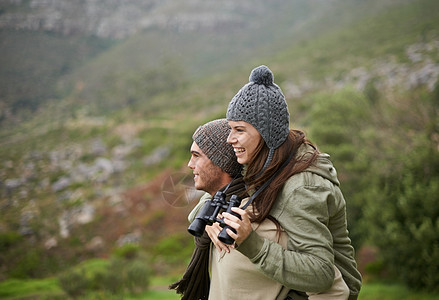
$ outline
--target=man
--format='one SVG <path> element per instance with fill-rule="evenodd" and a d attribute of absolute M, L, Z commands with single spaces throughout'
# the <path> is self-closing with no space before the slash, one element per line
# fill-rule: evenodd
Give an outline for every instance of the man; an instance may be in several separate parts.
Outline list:
<path fill-rule="evenodd" d="M 232 146 L 227 143 L 227 138 L 230 132 L 230 128 L 226 119 L 219 119 L 207 123 L 199 127 L 193 135 L 193 142 L 191 146 L 191 157 L 188 163 L 188 167 L 193 170 L 195 187 L 196 189 L 205 191 L 207 196 L 213 197 L 218 190 L 226 192 L 226 201 L 234 194 L 241 196 L 245 193 L 245 186 L 241 174 L 242 166 L 238 163 Z M 218 237 L 212 235 L 210 238 L 206 232 L 199 238 L 195 238 L 195 249 L 188 267 L 181 280 L 170 285 L 169 289 L 175 289 L 178 293 L 183 294 L 182 300 L 208 299 L 210 281 L 208 268 L 211 239 L 215 239 Z M 191 213 L 188 219 L 193 219 L 201 207 L 204 205 L 203 197 Z M 220 227 L 217 223 L 211 227 Z M 216 228 L 212 232 L 216 232 L 220 229 Z M 229 249 L 217 249 L 220 251 Z M 208 225 L 206 230 L 209 231 Z"/>
<path fill-rule="evenodd" d="M 213 196 L 219 189 L 225 186 L 234 178 L 240 174 L 242 166 L 238 163 L 232 146 L 227 143 L 227 138 L 230 132 L 230 128 L 226 119 L 219 119 L 207 123 L 199 127 L 193 135 L 193 142 L 190 150 L 191 154 L 191 158 L 188 163 L 188 167 L 193 170 L 195 186 L 196 189 L 205 191 Z"/>

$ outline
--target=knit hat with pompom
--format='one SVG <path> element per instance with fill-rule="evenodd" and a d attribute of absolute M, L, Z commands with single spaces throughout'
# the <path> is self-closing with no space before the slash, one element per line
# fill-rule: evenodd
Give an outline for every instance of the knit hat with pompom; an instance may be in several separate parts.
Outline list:
<path fill-rule="evenodd" d="M 282 145 L 287 138 L 289 133 L 289 114 L 287 104 L 284 96 L 279 86 L 274 83 L 274 75 L 266 65 L 262 65 L 253 69 L 249 77 L 249 83 L 243 86 L 232 99 L 228 107 L 226 116 L 228 121 L 244 121 L 255 127 L 261 135 L 270 150 L 269 155 L 265 164 L 264 168 L 268 166 L 271 161 L 275 149 Z"/>

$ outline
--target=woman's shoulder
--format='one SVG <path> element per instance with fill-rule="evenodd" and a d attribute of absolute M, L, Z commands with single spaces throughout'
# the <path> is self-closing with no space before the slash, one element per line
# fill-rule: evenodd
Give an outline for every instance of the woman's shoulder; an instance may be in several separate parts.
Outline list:
<path fill-rule="evenodd" d="M 313 171 L 314 169 L 310 168 L 295 174 L 288 178 L 284 184 L 283 191 L 287 192 L 292 191 L 299 188 L 308 188 L 325 187 L 329 187 L 330 183 L 327 177 L 323 176 Z"/>

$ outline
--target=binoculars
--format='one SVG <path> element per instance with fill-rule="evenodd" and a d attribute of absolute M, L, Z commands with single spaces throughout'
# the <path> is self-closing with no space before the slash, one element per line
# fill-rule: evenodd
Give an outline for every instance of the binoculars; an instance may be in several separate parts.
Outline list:
<path fill-rule="evenodd" d="M 234 243 L 234 239 L 227 234 L 226 229 L 230 229 L 236 233 L 236 230 L 225 224 L 223 220 L 217 217 L 219 213 L 225 211 L 239 218 L 241 218 L 239 214 L 231 211 L 232 207 L 239 207 L 241 203 L 241 198 L 236 195 L 232 195 L 228 203 L 227 203 L 225 199 L 227 195 L 223 192 L 218 191 L 214 196 L 212 200 L 206 201 L 194 220 L 188 228 L 189 233 L 199 238 L 203 234 L 206 225 L 211 225 L 218 222 L 223 229 L 218 235 L 218 239 L 224 243 L 230 245 Z"/>

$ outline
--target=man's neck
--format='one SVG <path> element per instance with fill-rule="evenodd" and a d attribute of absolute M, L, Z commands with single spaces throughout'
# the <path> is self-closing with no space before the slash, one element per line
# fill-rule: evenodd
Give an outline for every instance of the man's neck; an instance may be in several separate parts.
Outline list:
<path fill-rule="evenodd" d="M 216 186 L 218 187 L 212 191 L 208 191 L 212 196 L 213 197 L 216 193 L 217 191 L 221 190 L 227 186 L 233 179 L 229 174 L 224 172 L 218 179 L 217 182 L 220 183 Z"/>

